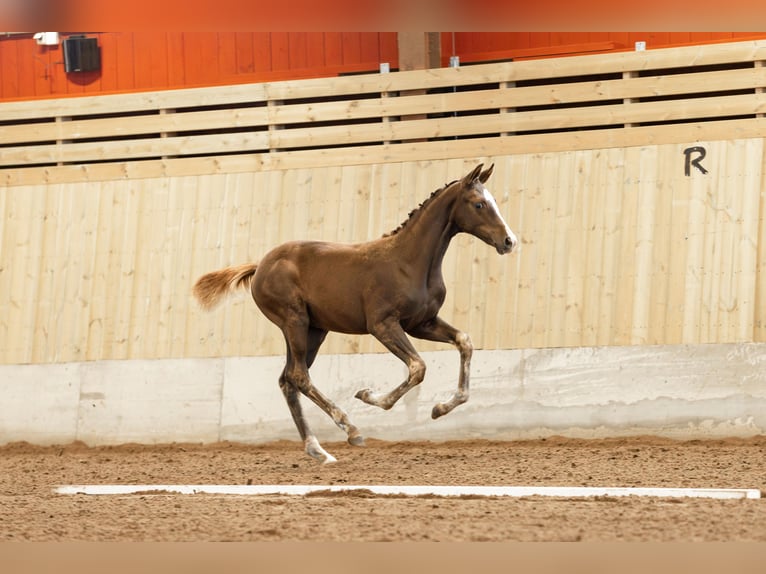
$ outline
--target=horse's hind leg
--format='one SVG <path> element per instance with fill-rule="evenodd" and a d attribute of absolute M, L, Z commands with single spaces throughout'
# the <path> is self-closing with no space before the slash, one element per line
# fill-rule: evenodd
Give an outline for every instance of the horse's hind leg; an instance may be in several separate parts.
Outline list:
<path fill-rule="evenodd" d="M 318 441 L 311 431 L 303 414 L 301 405 L 299 399 L 299 394 L 297 388 L 285 377 L 284 373 L 280 376 L 279 385 L 284 395 L 299 433 L 304 443 L 305 451 L 314 458 L 324 463 L 329 463 L 336 462 L 337 459 L 322 448 Z"/>
<path fill-rule="evenodd" d="M 280 381 L 281 385 L 297 427 L 304 441 L 306 452 L 321 462 L 335 462 L 335 458 L 323 449 L 316 438 L 309 430 L 298 401 L 297 391 L 301 392 L 328 414 L 339 427 L 347 433 L 349 444 L 360 446 L 364 441 L 356 426 L 352 425 L 345 412 L 318 391 L 311 382 L 308 371 L 325 336 L 326 331 L 297 326 L 283 329 L 288 345 L 288 361 Z M 285 385 L 281 384 L 284 379 Z"/>
<path fill-rule="evenodd" d="M 300 436 L 304 443 L 305 451 L 314 458 L 324 463 L 329 463 L 336 462 L 337 459 L 322 448 L 318 441 L 311 431 L 303 413 L 302 407 L 300 403 L 298 389 L 293 383 L 289 381 L 286 375 L 287 369 L 286 365 L 279 379 L 279 385 L 284 395 L 293 419 Z M 288 350 L 287 362 L 289 366 L 291 360 L 289 350 Z"/>

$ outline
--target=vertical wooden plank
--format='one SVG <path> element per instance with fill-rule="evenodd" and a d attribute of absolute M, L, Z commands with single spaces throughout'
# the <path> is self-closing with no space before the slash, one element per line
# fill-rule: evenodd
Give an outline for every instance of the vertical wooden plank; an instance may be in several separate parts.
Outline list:
<path fill-rule="evenodd" d="M 341 34 L 342 40 L 342 64 L 357 64 L 361 62 L 361 46 L 360 33 L 356 32 L 345 32 Z"/>
<path fill-rule="evenodd" d="M 94 186 L 90 187 L 78 186 L 74 197 L 77 204 L 77 212 L 80 219 L 78 234 L 78 240 L 74 248 L 78 250 L 80 263 L 75 280 L 76 293 L 69 304 L 74 307 L 74 326 L 73 339 L 77 345 L 77 353 L 71 360 L 83 361 L 88 354 L 91 343 L 89 336 L 92 323 L 100 318 L 98 309 L 90 304 L 99 293 L 93 288 L 97 285 L 95 262 L 97 252 L 100 198 L 99 187 Z"/>
<path fill-rule="evenodd" d="M 168 307 L 164 315 L 167 322 L 163 330 L 160 345 L 164 352 L 164 357 L 181 357 L 185 333 L 185 321 L 188 314 L 193 313 L 199 324 L 204 321 L 200 318 L 203 312 L 188 299 L 178 295 L 185 288 L 189 289 L 198 276 L 192 276 L 191 267 L 193 232 L 193 207 L 196 201 L 196 179 L 189 177 L 173 177 L 168 182 L 168 232 L 170 254 L 164 265 L 167 275 L 163 282 L 162 292 L 167 293 Z M 202 328 L 194 334 L 205 337 L 207 333 Z"/>
<path fill-rule="evenodd" d="M 590 324 L 589 319 L 592 303 L 588 296 L 593 292 L 590 284 L 593 263 L 589 258 L 589 249 L 592 240 L 591 215 L 593 208 L 594 196 L 599 191 L 594 188 L 594 174 L 601 169 L 598 153 L 592 149 L 579 152 L 578 171 L 578 191 L 574 208 L 575 215 L 570 247 L 567 291 L 568 295 L 566 331 L 570 346 L 588 345 Z"/>
<path fill-rule="evenodd" d="M 622 235 L 624 231 L 622 219 L 624 191 L 623 189 L 626 176 L 626 168 L 624 160 L 624 148 L 612 148 L 607 153 L 607 160 L 605 184 L 605 199 L 603 207 L 603 237 L 601 279 L 602 284 L 601 297 L 601 307 L 597 335 L 597 344 L 602 346 L 614 343 L 617 326 L 617 304 L 619 285 L 618 280 L 620 269 L 620 259 Z"/>
<path fill-rule="evenodd" d="M 289 69 L 296 70 L 305 69 L 309 67 L 307 49 L 307 38 L 305 32 L 288 32 L 288 53 Z"/>
<path fill-rule="evenodd" d="M 107 328 L 107 324 L 111 319 L 111 309 L 108 305 L 108 295 L 113 287 L 109 273 L 109 261 L 113 258 L 110 251 L 113 217 L 114 195 L 114 186 L 109 182 L 103 182 L 98 185 L 93 197 L 95 213 L 95 220 L 93 224 L 92 250 L 91 254 L 90 291 L 88 298 L 87 314 L 89 318 L 86 333 L 87 343 L 84 353 L 84 360 L 99 360 L 103 357 Z"/>
<path fill-rule="evenodd" d="M 583 212 L 585 218 L 581 229 L 584 235 L 584 265 L 585 275 L 583 285 L 583 294 L 581 344 L 587 346 L 593 346 L 598 345 L 599 324 L 601 319 L 602 299 L 604 289 L 602 273 L 604 237 L 603 218 L 603 210 L 606 200 L 606 187 L 605 180 L 608 167 L 608 150 L 592 150 L 594 164 L 590 173 L 587 177 L 587 207 Z"/>
<path fill-rule="evenodd" d="M 167 38 L 168 76 L 168 87 L 177 87 L 186 84 L 186 78 L 184 62 L 185 58 L 184 43 L 184 36 L 183 32 L 173 31 L 167 31 Z"/>
<path fill-rule="evenodd" d="M 135 187 L 126 181 L 117 191 L 115 195 L 117 214 L 121 221 L 120 235 L 114 238 L 116 242 L 113 256 L 117 257 L 117 284 L 113 287 L 118 296 L 115 306 L 115 329 L 110 358 L 119 359 L 130 358 L 130 353 L 133 343 L 130 338 L 134 335 L 132 320 L 136 303 L 136 290 L 137 284 L 135 279 L 139 222 L 139 216 L 141 208 L 141 195 Z"/>
<path fill-rule="evenodd" d="M 743 153 L 740 142 L 728 142 L 722 145 L 726 150 L 725 160 L 722 154 L 722 164 L 717 165 L 713 162 L 713 167 L 720 170 L 721 176 L 718 183 L 724 187 L 718 192 L 723 201 L 723 211 L 719 213 L 718 221 L 720 230 L 721 255 L 718 279 L 719 291 L 719 300 L 717 305 L 719 314 L 718 328 L 716 334 L 716 339 L 732 343 L 734 328 L 733 321 L 738 303 L 733 283 L 739 279 L 741 272 L 741 259 L 742 253 L 735 249 L 737 233 L 742 223 L 739 205 L 743 191 L 738 185 L 735 193 L 734 186 L 730 185 L 731 178 L 726 176 L 731 173 L 731 168 L 739 176 L 734 179 L 741 185 L 742 169 L 737 169 L 737 159 Z"/>
<path fill-rule="evenodd" d="M 289 40 L 289 33 L 285 32 L 273 32 L 270 34 L 271 42 L 271 58 L 270 69 L 275 71 L 290 70 Z"/>
<path fill-rule="evenodd" d="M 612 336 L 613 345 L 631 345 L 631 328 L 633 321 L 633 306 L 636 293 L 635 287 L 636 275 L 635 271 L 636 263 L 638 196 L 637 182 L 640 176 L 638 172 L 640 153 L 640 148 L 631 147 L 623 149 L 623 159 L 625 167 L 624 179 L 620 188 L 622 195 L 622 207 L 619 219 L 620 231 L 619 249 L 617 253 L 616 271 L 614 279 L 616 281 L 615 290 L 614 314 L 615 324 Z"/>
<path fill-rule="evenodd" d="M 128 91 L 135 88 L 135 69 L 134 46 L 134 34 L 130 32 L 122 32 L 117 35 L 118 42 L 115 56 L 116 76 L 116 89 L 119 91 Z"/>
<path fill-rule="evenodd" d="M 143 351 L 148 308 L 149 288 L 147 281 L 147 266 L 145 244 L 150 225 L 146 213 L 150 198 L 146 191 L 145 180 L 133 183 L 130 187 L 129 204 L 128 228 L 130 233 L 125 238 L 123 255 L 124 261 L 122 281 L 129 293 L 129 304 L 124 305 L 124 315 L 120 318 L 123 322 L 122 329 L 126 339 L 124 359 L 139 356 Z"/>
<path fill-rule="evenodd" d="M 40 241 L 38 245 L 40 260 L 37 279 L 37 292 L 35 305 L 37 313 L 34 324 L 34 345 L 32 349 L 31 362 L 40 363 L 49 361 L 49 349 L 56 347 L 55 334 L 51 329 L 56 320 L 52 311 L 56 280 L 57 280 L 55 267 L 57 258 L 55 239 L 58 217 L 56 201 L 59 189 L 57 185 L 40 186 L 44 195 L 40 209 L 36 214 L 40 221 Z"/>
<path fill-rule="evenodd" d="M 541 182 L 542 170 L 535 168 L 543 162 L 543 155 L 538 154 L 524 156 L 523 167 L 519 174 L 520 180 L 524 182 L 524 191 L 520 205 L 520 218 L 523 223 L 525 240 L 519 258 L 519 265 L 517 269 L 518 287 L 518 295 L 513 313 L 515 319 L 512 323 L 512 338 L 519 347 L 528 347 L 532 345 L 534 322 L 534 318 L 530 310 L 534 308 L 534 284 L 537 279 L 537 271 L 540 254 L 541 222 Z"/>
<path fill-rule="evenodd" d="M 54 329 L 57 346 L 54 353 L 53 362 L 79 361 L 80 342 L 77 337 L 77 318 L 80 312 L 77 308 L 79 279 L 82 262 L 82 212 L 77 200 L 77 184 L 65 184 L 60 191 L 61 200 L 59 208 L 60 225 L 57 236 L 58 277 L 54 311 L 55 320 Z"/>
<path fill-rule="evenodd" d="M 536 262 L 533 279 L 530 283 L 530 291 L 532 295 L 532 306 L 529 310 L 531 317 L 532 330 L 530 334 L 530 346 L 537 348 L 547 346 L 547 341 L 551 302 L 552 264 L 555 249 L 554 236 L 550 231 L 555 224 L 556 202 L 558 192 L 556 183 L 559 158 L 557 154 L 544 154 L 536 168 L 540 170 L 538 196 L 538 211 L 536 228 L 538 232 L 536 240 Z"/>
<path fill-rule="evenodd" d="M 705 271 L 704 264 L 706 228 L 705 224 L 707 213 L 706 199 L 710 188 L 709 180 L 702 177 L 686 178 L 684 175 L 684 183 L 677 182 L 678 185 L 686 185 L 688 189 L 688 206 L 687 210 L 688 218 L 685 224 L 686 255 L 683 312 L 683 327 L 682 342 L 689 344 L 699 343 L 701 339 L 701 317 L 703 310 L 703 290 Z"/>
<path fill-rule="evenodd" d="M 305 67 L 310 68 L 325 68 L 326 64 L 325 57 L 325 44 L 324 46 L 325 33 L 321 32 L 305 32 L 306 42 L 306 62 Z"/>
<path fill-rule="evenodd" d="M 10 252 L 8 288 L 5 292 L 8 303 L 3 321 L 6 327 L 6 331 L 3 341 L 13 362 L 26 363 L 31 361 L 34 329 L 35 309 L 37 254 L 35 248 L 40 246 L 36 226 L 33 220 L 35 208 L 40 201 L 40 189 L 33 187 L 22 189 L 15 189 L 6 203 L 6 210 L 4 224 L 8 228 L 3 243 Z"/>
<path fill-rule="evenodd" d="M 360 61 L 363 63 L 369 63 L 373 67 L 370 69 L 377 69 L 377 65 L 380 61 L 379 37 L 379 33 L 375 32 L 360 32 Z"/>
<path fill-rule="evenodd" d="M 46 46 L 38 46 L 35 41 L 24 38 L 11 43 L 17 48 L 16 57 L 16 68 L 9 68 L 9 73 L 15 76 L 18 82 L 17 89 L 18 97 L 33 95 L 48 96 L 51 92 L 51 76 L 55 71 L 56 66 L 52 64 L 51 53 L 58 55 L 58 49 Z M 31 54 L 34 63 L 29 62 Z"/>
<path fill-rule="evenodd" d="M 138 31 L 133 33 L 133 38 L 135 47 L 133 60 L 134 80 L 134 85 L 136 89 L 147 90 L 156 87 L 152 73 L 154 62 L 158 62 L 163 59 L 166 46 L 161 42 L 156 41 L 156 34 L 152 32 L 144 32 Z"/>
<path fill-rule="evenodd" d="M 673 190 L 667 181 L 663 180 L 660 169 L 665 156 L 658 153 L 651 171 L 656 182 L 657 192 L 655 196 L 655 225 L 651 239 L 653 246 L 653 252 L 651 298 L 649 317 L 649 344 L 656 344 L 661 343 L 668 325 L 668 300 L 669 284 L 668 280 L 671 238 L 671 223 Z"/>
<path fill-rule="evenodd" d="M 665 310 L 665 332 L 662 340 L 670 344 L 682 344 L 684 335 L 684 316 L 686 275 L 688 246 L 690 189 L 691 180 L 685 177 L 682 167 L 683 161 L 682 149 L 673 150 L 669 145 L 660 158 L 658 176 L 664 183 L 667 192 L 672 196 L 669 217 L 667 222 L 669 243 L 667 267 L 664 271 L 668 286 Z M 656 278 L 662 280 L 662 273 Z"/>
<path fill-rule="evenodd" d="M 343 44 L 341 32 L 325 32 L 325 61 L 327 66 L 338 66 L 344 63 L 343 60 Z"/>
<path fill-rule="evenodd" d="M 372 167 L 368 165 L 357 166 L 351 171 L 352 199 L 351 208 L 348 215 L 351 221 L 350 223 L 352 230 L 350 240 L 354 243 L 365 242 L 372 238 L 369 226 L 369 219 L 371 215 L 371 197 L 370 183 Z"/>
<path fill-rule="evenodd" d="M 202 83 L 204 76 L 201 64 L 203 60 L 203 50 L 200 32 L 182 32 L 183 46 L 183 59 L 184 81 L 187 86 L 197 86 Z"/>
<path fill-rule="evenodd" d="M 199 82 L 200 85 L 214 85 L 220 83 L 221 79 L 221 65 L 222 61 L 220 51 L 219 32 L 204 32 L 200 34 L 200 42 L 201 56 L 200 60 L 197 64 L 200 73 Z"/>
<path fill-rule="evenodd" d="M 517 345 L 511 338 L 508 332 L 514 319 L 508 309 L 513 309 L 517 291 L 517 270 L 519 258 L 523 256 L 523 241 L 526 231 L 520 219 L 518 206 L 520 198 L 522 182 L 516 181 L 514 177 L 514 166 L 519 163 L 518 156 L 492 158 L 495 163 L 495 170 L 491 179 L 492 189 L 501 212 L 509 226 L 516 235 L 520 243 L 515 252 L 501 258 L 490 258 L 488 266 L 488 279 L 485 288 L 484 299 L 486 303 L 483 332 L 486 348 L 494 349 L 501 348 L 513 348 Z"/>
<path fill-rule="evenodd" d="M 171 249 L 183 248 L 183 245 L 175 245 L 167 239 L 168 221 L 168 205 L 169 199 L 168 180 L 143 180 L 141 187 L 144 198 L 143 223 L 140 235 L 139 249 L 141 254 L 137 265 L 136 276 L 141 283 L 144 309 L 143 315 L 138 317 L 136 327 L 141 329 L 140 356 L 147 358 L 159 358 L 165 356 L 160 349 L 160 342 L 165 340 L 163 333 L 167 323 L 165 316 L 168 301 L 166 270 L 165 266 L 166 254 Z"/>
<path fill-rule="evenodd" d="M 633 321 L 631 332 L 631 344 L 650 344 L 650 321 L 652 298 L 652 281 L 654 273 L 653 254 L 656 228 L 660 219 L 657 213 L 657 198 L 658 186 L 654 176 L 654 166 L 656 162 L 657 150 L 651 147 L 641 148 L 639 163 L 637 188 L 636 235 L 635 273 L 636 279 L 634 286 Z"/>
<path fill-rule="evenodd" d="M 237 73 L 237 36 L 236 32 L 230 31 L 222 31 L 217 34 L 217 60 L 218 66 L 217 81 L 221 83 L 232 80 Z"/>
<path fill-rule="evenodd" d="M 119 34 L 114 32 L 102 33 L 99 38 L 99 44 L 101 51 L 101 61 L 100 88 L 105 92 L 113 92 L 118 89 L 117 78 L 117 61 Z"/>
<path fill-rule="evenodd" d="M 271 33 L 265 32 L 255 32 L 252 34 L 253 42 L 253 71 L 258 72 L 265 72 L 273 70 L 272 49 L 272 44 Z"/>
<path fill-rule="evenodd" d="M 715 254 L 718 243 L 715 233 L 716 211 L 714 196 L 715 191 L 715 178 L 713 175 L 708 182 L 703 200 L 705 209 L 704 218 L 701 218 L 697 225 L 696 233 L 702 236 L 703 255 L 702 260 L 702 276 L 701 297 L 698 303 L 699 307 L 699 323 L 698 342 L 702 343 L 709 342 L 714 322 L 714 298 L 718 296 L 715 292 L 714 277 Z"/>
<path fill-rule="evenodd" d="M 575 175 L 576 155 L 573 151 L 559 155 L 559 165 L 552 171 L 555 178 L 547 192 L 554 199 L 550 214 L 548 230 L 551 236 L 549 257 L 550 263 L 550 280 L 548 286 L 549 303 L 546 315 L 544 346 L 563 346 L 566 336 L 567 290 L 568 265 L 573 222 L 573 214 L 574 188 L 572 182 Z"/>
<path fill-rule="evenodd" d="M 247 74 L 255 72 L 255 64 L 253 40 L 254 33 L 248 32 L 234 32 L 235 42 L 235 48 L 236 68 L 235 73 L 240 74 Z"/>
<path fill-rule="evenodd" d="M 743 151 L 739 158 L 738 173 L 742 173 L 740 215 L 742 222 L 735 249 L 741 260 L 736 296 L 738 302 L 735 319 L 736 327 L 733 337 L 738 342 L 753 341 L 754 321 L 760 311 L 754 303 L 757 296 L 758 240 L 758 221 L 763 165 L 761 161 L 763 146 L 763 138 L 742 141 Z"/>

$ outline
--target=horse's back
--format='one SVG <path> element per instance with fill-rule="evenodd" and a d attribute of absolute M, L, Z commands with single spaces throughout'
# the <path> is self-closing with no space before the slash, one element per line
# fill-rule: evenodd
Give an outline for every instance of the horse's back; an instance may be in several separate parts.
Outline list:
<path fill-rule="evenodd" d="M 367 333 L 363 301 L 364 288 L 370 283 L 372 270 L 370 255 L 364 251 L 365 244 L 347 244 L 318 241 L 292 241 L 280 245 L 269 251 L 259 263 L 252 287 L 253 296 L 257 305 L 273 321 L 279 325 L 288 312 L 300 312 L 302 308 L 313 326 L 326 330 L 350 333 Z"/>

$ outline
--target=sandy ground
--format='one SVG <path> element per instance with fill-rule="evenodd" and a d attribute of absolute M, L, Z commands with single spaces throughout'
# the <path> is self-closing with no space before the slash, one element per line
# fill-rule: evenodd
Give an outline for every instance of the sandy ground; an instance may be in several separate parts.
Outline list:
<path fill-rule="evenodd" d="M 65 541 L 753 541 L 766 542 L 766 500 L 732 500 L 637 498 L 465 498 L 373 496 L 367 493 L 297 496 L 262 496 L 143 494 L 116 496 L 57 495 L 51 489 L 60 484 L 372 484 L 610 486 L 756 488 L 766 492 L 766 438 L 679 442 L 649 437 L 597 440 L 552 439 L 520 442 L 463 441 L 390 443 L 372 440 L 363 449 L 335 443 L 324 445 L 340 462 L 322 466 L 303 454 L 300 443 L 288 441 L 256 446 L 239 444 L 88 447 L 77 444 L 40 448 L 21 443 L 0 447 L 0 540 Z"/>

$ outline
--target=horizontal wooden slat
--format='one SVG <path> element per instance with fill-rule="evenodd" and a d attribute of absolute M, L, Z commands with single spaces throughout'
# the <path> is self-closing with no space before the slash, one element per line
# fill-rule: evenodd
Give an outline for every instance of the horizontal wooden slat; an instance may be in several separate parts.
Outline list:
<path fill-rule="evenodd" d="M 448 140 L 313 150 L 282 151 L 223 156 L 145 160 L 96 164 L 20 168 L 0 171 L 0 185 L 7 186 L 87 182 L 228 173 L 241 173 L 280 170 L 308 169 L 323 166 L 373 165 L 382 162 L 427 161 L 473 157 L 580 150 L 734 139 L 761 138 L 766 131 L 766 118 L 729 120 L 661 126 L 634 127 L 629 129 L 618 128 L 573 132 L 564 137 L 559 133 L 531 134 L 512 137 L 494 137 Z"/>
<path fill-rule="evenodd" d="M 766 87 L 766 67 L 592 82 L 583 82 L 462 92 L 299 104 L 276 105 L 269 107 L 244 108 L 90 120 L 81 120 L 0 126 L 0 144 L 129 136 L 137 135 L 267 126 L 271 124 L 288 125 L 298 123 L 362 120 L 372 118 L 427 114 L 435 111 L 456 112 L 498 108 L 513 108 L 536 105 L 596 102 L 614 99 L 632 99 Z"/>
<path fill-rule="evenodd" d="M 237 152 L 310 147 L 331 147 L 341 142 L 346 145 L 445 137 L 481 135 L 503 132 L 558 130 L 632 123 L 675 121 L 713 117 L 727 117 L 766 112 L 766 93 L 752 95 L 728 96 L 682 100 L 595 106 L 577 109 L 576 114 L 569 108 L 526 112 L 511 114 L 493 114 L 368 124 L 354 124 L 324 127 L 212 135 L 156 138 L 56 145 L 11 147 L 3 149 L 0 165 L 14 165 L 85 161 L 97 161 Z"/>

